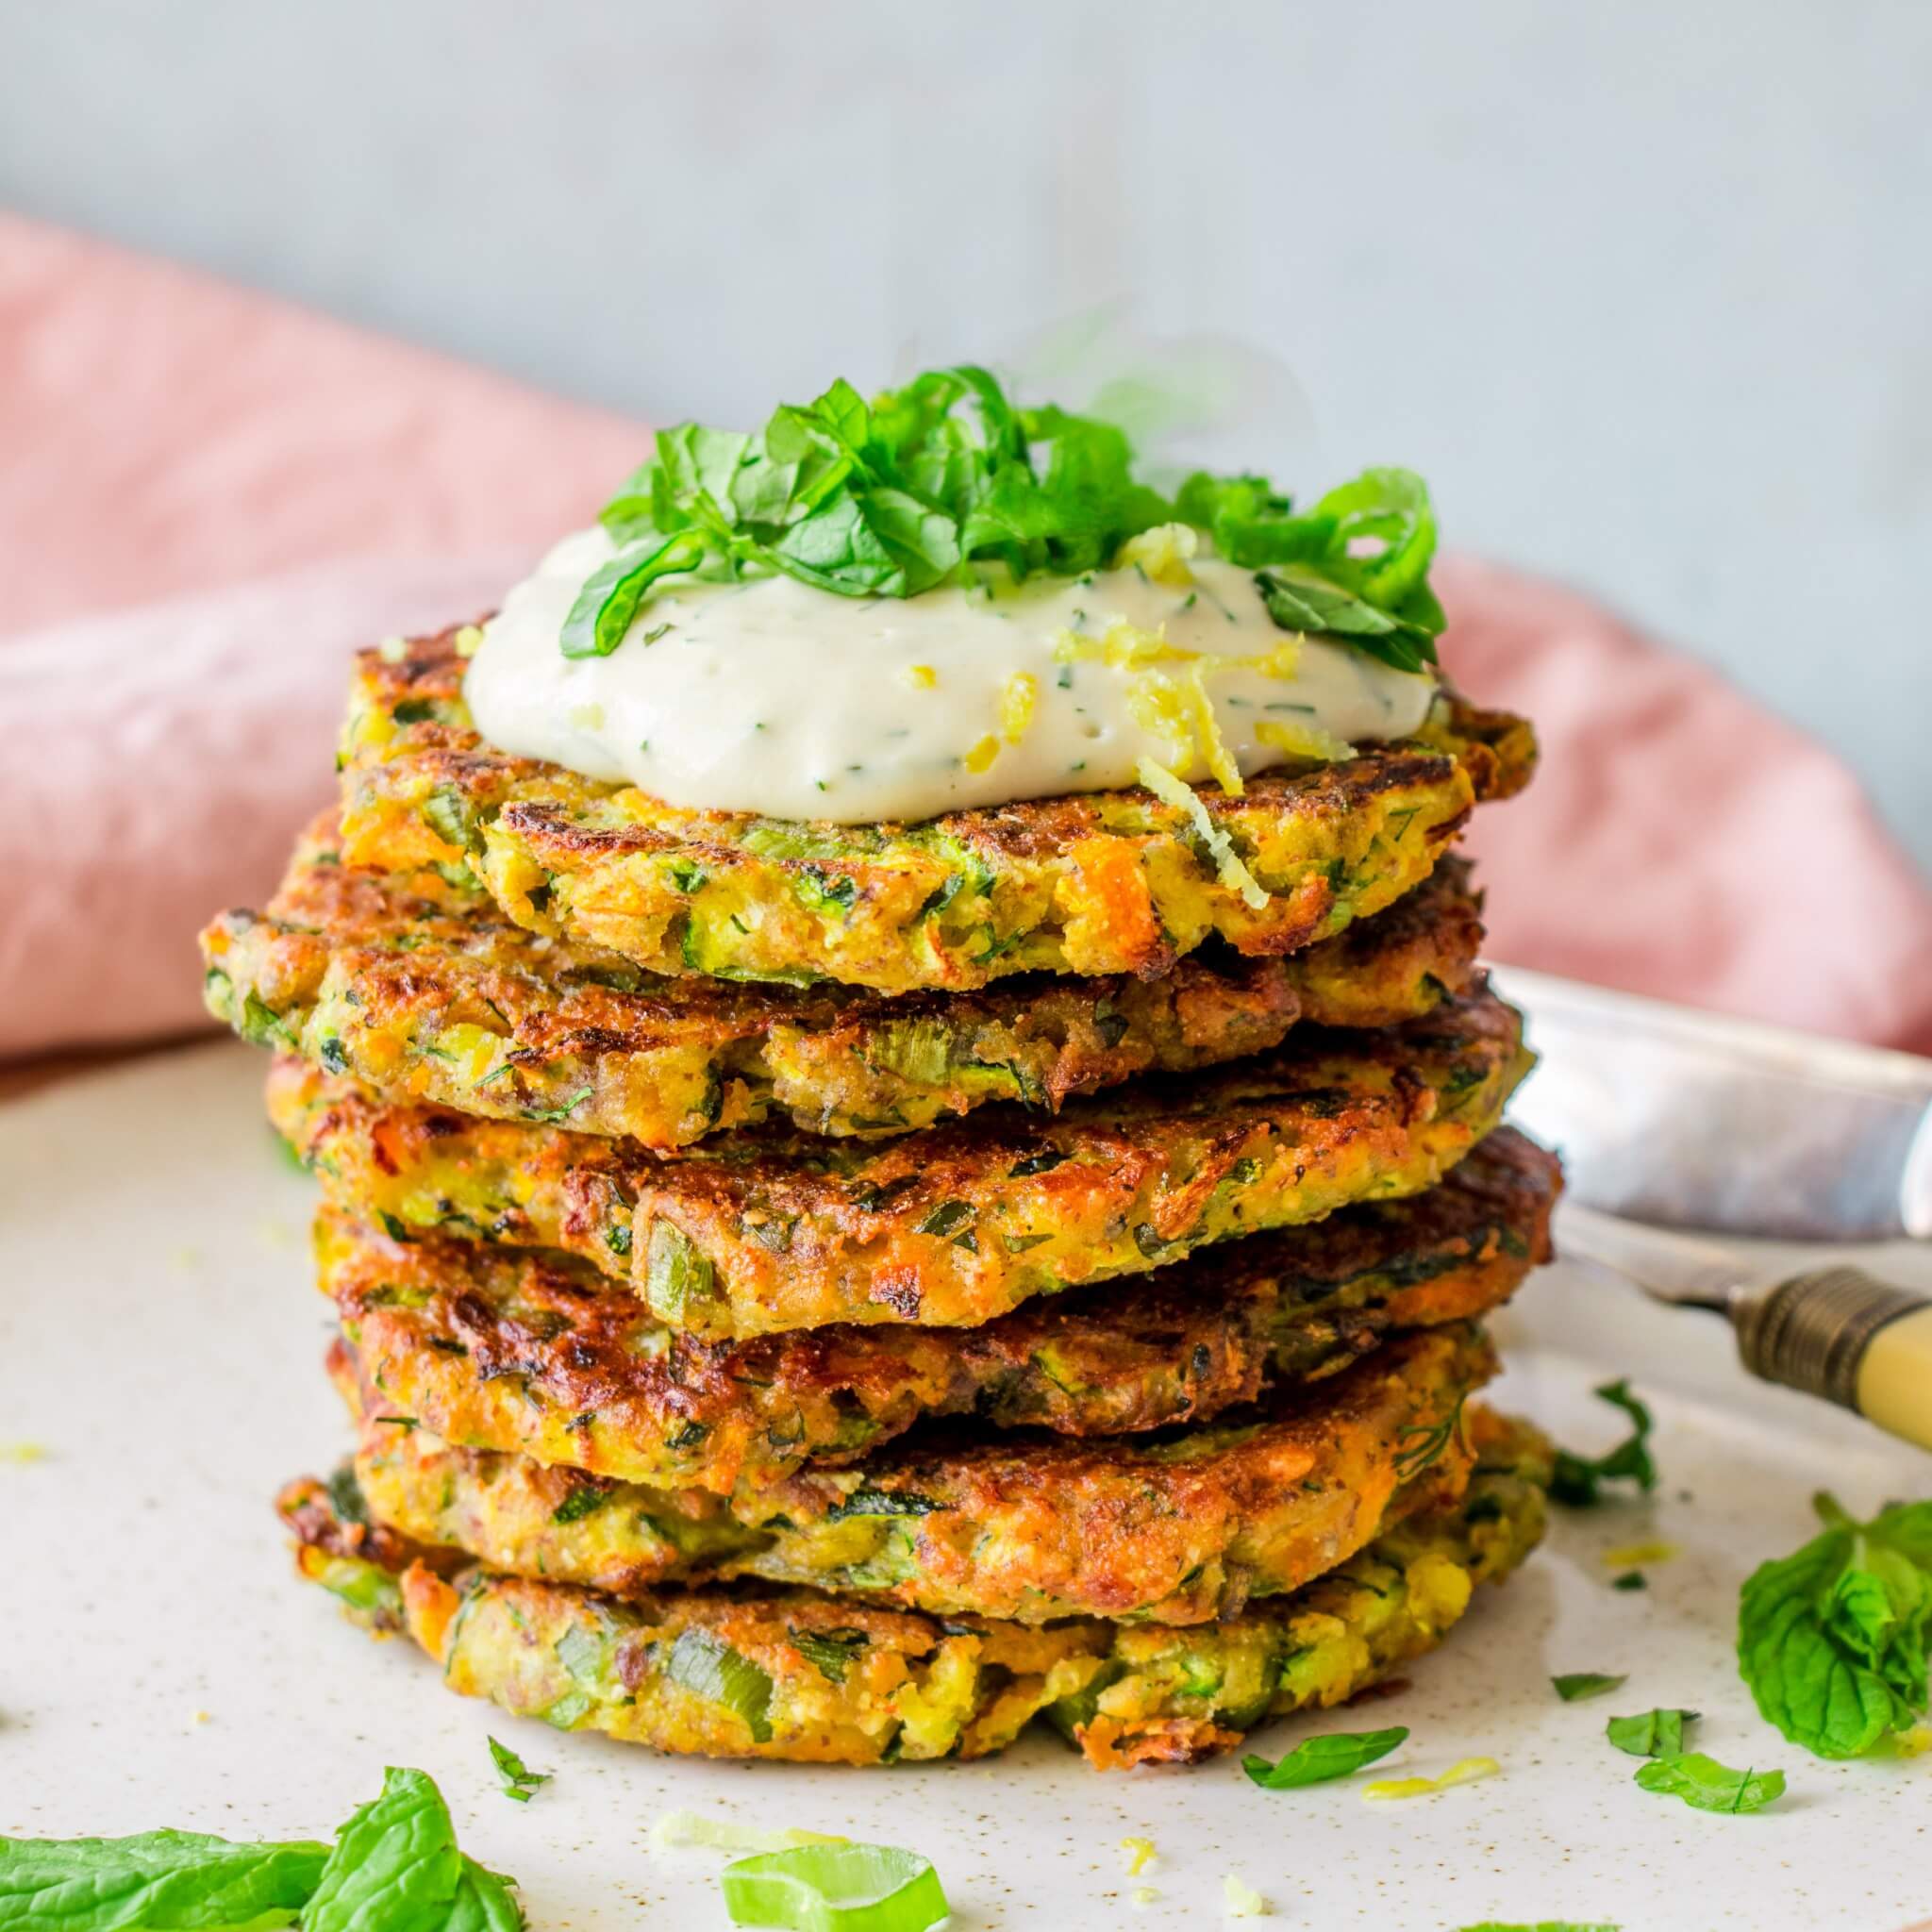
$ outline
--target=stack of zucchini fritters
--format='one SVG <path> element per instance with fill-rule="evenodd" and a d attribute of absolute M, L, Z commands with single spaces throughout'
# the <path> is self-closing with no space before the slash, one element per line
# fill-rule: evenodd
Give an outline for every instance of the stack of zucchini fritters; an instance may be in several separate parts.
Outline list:
<path fill-rule="evenodd" d="M 315 1252 L 341 1324 L 328 1367 L 355 1422 L 354 1462 L 282 1494 L 302 1568 L 376 1630 L 407 1629 L 461 1692 L 665 1751 L 863 1763 L 993 1752 L 1042 1715 L 1101 1767 L 1210 1755 L 1273 1715 L 1348 1698 L 1431 1646 L 1539 1537 L 1544 1447 L 1530 1430 L 1468 1400 L 1496 1367 L 1479 1323 L 1546 1253 L 1556 1161 L 1498 1120 L 1527 1062 L 1517 1018 L 1481 981 L 1479 904 L 1450 844 L 1475 802 L 1519 790 L 1535 756 L 1525 724 L 1444 697 L 1422 740 L 1201 795 L 1266 895 L 1258 908 L 1223 881 L 1200 819 L 1140 790 L 959 812 L 919 826 L 833 826 L 687 811 L 483 744 L 463 705 L 470 627 L 362 657 L 344 739 L 341 809 L 311 826 L 267 912 L 224 914 L 203 935 L 212 1007 L 275 1055 L 272 1119 L 323 1184 Z"/>

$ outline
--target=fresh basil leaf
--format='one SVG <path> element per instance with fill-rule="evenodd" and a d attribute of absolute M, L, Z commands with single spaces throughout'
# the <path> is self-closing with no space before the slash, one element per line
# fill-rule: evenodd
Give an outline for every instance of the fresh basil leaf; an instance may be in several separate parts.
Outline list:
<path fill-rule="evenodd" d="M 1396 467 L 1366 470 L 1358 477 L 1329 491 L 1315 507 L 1314 517 L 1333 524 L 1337 574 L 1365 599 L 1381 608 L 1399 612 L 1407 599 L 1423 587 L 1436 548 L 1437 527 L 1426 486 L 1415 473 Z M 1359 547 L 1366 541 L 1379 546 L 1374 556 L 1363 556 Z"/>
<path fill-rule="evenodd" d="M 574 604 L 561 639 L 567 656 L 603 655 L 617 647 L 655 582 L 679 572 L 707 582 L 781 572 L 815 588 L 844 596 L 908 597 L 961 576 L 974 561 L 1003 562 L 1018 579 L 1041 572 L 1071 575 L 1108 567 L 1128 537 L 1176 516 L 1208 531 L 1224 558 L 1263 572 L 1270 610 L 1284 626 L 1334 636 L 1407 671 L 1431 663 L 1443 615 L 1425 584 L 1436 526 L 1425 486 L 1407 470 L 1368 470 L 1302 514 L 1262 476 L 1191 476 L 1174 504 L 1134 475 L 1132 445 L 1116 423 L 1047 406 L 1020 409 L 985 368 L 966 364 L 927 372 L 868 401 L 841 379 L 807 406 L 781 405 L 752 437 L 688 423 L 658 434 L 653 457 L 629 476 L 601 514 L 620 554 L 592 577 Z"/>
<path fill-rule="evenodd" d="M 1702 1753 L 1691 1753 L 1653 1759 L 1638 1767 L 1635 1782 L 1645 1790 L 1676 1796 L 1698 1809 L 1725 1813 L 1744 1813 L 1759 1810 L 1784 1793 L 1786 1779 L 1779 1770 L 1735 1772 Z"/>
<path fill-rule="evenodd" d="M 1740 1592 L 1739 1666 L 1762 1715 L 1791 1740 L 1828 1759 L 1859 1756 L 1911 1723 L 1928 1707 L 1926 1649 L 1932 1615 L 1932 1504 L 1893 1505 L 1866 1525 L 1852 1522 L 1832 1498 L 1822 1495 L 1813 1501 L 1826 1527 L 1793 1555 L 1759 1565 Z"/>
<path fill-rule="evenodd" d="M 1408 1739 L 1408 1728 L 1397 1726 L 1372 1732 L 1329 1734 L 1307 1739 L 1271 1766 L 1265 1758 L 1252 1754 L 1243 1757 L 1242 1768 L 1252 1782 L 1268 1790 L 1296 1789 L 1341 1777 L 1383 1758 Z"/>
<path fill-rule="evenodd" d="M 1436 660 L 1435 645 L 1425 634 L 1338 585 L 1327 582 L 1305 565 L 1281 565 L 1258 572 L 1255 580 L 1272 618 L 1285 629 L 1337 635 L 1398 670 L 1416 673 Z"/>
<path fill-rule="evenodd" d="M 303 1932 L 431 1932 L 444 1924 L 465 1874 L 447 1807 L 433 1781 L 421 1770 L 388 1768 L 381 1794 L 358 1809 L 341 1828 L 303 1918 Z"/>
<path fill-rule="evenodd" d="M 588 578 L 565 619 L 561 636 L 563 655 L 574 658 L 608 656 L 622 643 L 649 588 L 661 577 L 692 568 L 705 557 L 705 541 L 697 532 L 686 531 L 625 550 Z"/>
<path fill-rule="evenodd" d="M 1590 1673 L 1552 1675 L 1551 1682 L 1560 1699 L 1565 1702 L 1579 1701 L 1606 1693 L 1621 1687 L 1627 1680 L 1625 1675 Z"/>
<path fill-rule="evenodd" d="M 1595 1389 L 1597 1397 L 1623 1410 L 1633 1423 L 1632 1434 L 1606 1455 L 1591 1459 L 1559 1448 L 1556 1455 L 1550 1492 L 1554 1499 L 1571 1507 L 1591 1507 L 1602 1501 L 1601 1485 L 1611 1480 L 1630 1480 L 1645 1492 L 1654 1490 L 1659 1478 L 1648 1446 L 1655 1423 L 1646 1405 L 1631 1392 L 1626 1379 L 1621 1378 Z"/>
<path fill-rule="evenodd" d="M 526 1803 L 542 1785 L 550 1781 L 552 1774 L 531 1771 L 517 1754 L 490 1736 L 487 1742 L 492 1760 L 501 1779 L 504 1793 L 517 1802 Z"/>
<path fill-rule="evenodd" d="M 697 1696 L 729 1709 L 744 1721 L 755 1742 L 769 1742 L 774 1733 L 767 1718 L 774 1685 L 769 1673 L 709 1631 L 692 1624 L 680 1632 L 664 1665 L 665 1678 Z"/>
<path fill-rule="evenodd" d="M 1686 1730 L 1699 1713 L 1682 1708 L 1661 1707 L 1627 1716 L 1610 1717 L 1605 1730 L 1609 1742 L 1629 1755 L 1645 1757 L 1662 1757 L 1679 1755 L 1683 1749 Z"/>
<path fill-rule="evenodd" d="M 311 1897 L 329 1857 L 328 1847 L 319 1843 L 234 1843 L 213 1837 L 167 1829 L 119 1839 L 35 1840 L 0 1838 L 0 1926 L 10 1932 L 197 1932 L 197 1928 L 270 1927 L 292 1923 Z"/>

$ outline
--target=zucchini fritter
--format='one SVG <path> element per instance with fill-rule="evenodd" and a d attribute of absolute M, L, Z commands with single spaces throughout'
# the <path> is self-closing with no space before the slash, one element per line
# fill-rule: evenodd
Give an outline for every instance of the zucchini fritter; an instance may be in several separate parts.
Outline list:
<path fill-rule="evenodd" d="M 332 814 L 312 824 L 267 912 L 228 911 L 201 934 L 209 1009 L 243 1035 L 390 1092 L 497 1120 L 567 1118 L 573 1129 L 669 1148 L 776 1114 L 818 1134 L 896 1134 L 998 1099 L 1046 1108 L 1149 1071 L 1187 1071 L 1274 1048 L 1295 1022 L 1380 1027 L 1425 1013 L 1471 984 L 1483 929 L 1464 865 L 1453 858 L 1386 912 L 1287 959 L 1189 958 L 1153 981 L 1119 974 L 1083 982 L 1035 974 L 974 993 L 885 996 L 836 986 L 802 991 L 649 974 L 608 951 L 540 937 L 506 921 L 486 897 L 455 891 L 433 874 L 384 874 L 342 865 Z"/>
<path fill-rule="evenodd" d="M 474 871 L 517 924 L 611 950 L 656 973 L 810 983 L 824 977 L 891 992 L 971 989 L 1017 972 L 1159 974 L 1214 933 L 1252 956 L 1282 955 L 1325 938 L 1398 899 L 1428 874 L 1480 797 L 1505 797 L 1527 781 L 1536 753 L 1526 723 L 1445 698 L 1420 741 L 1299 774 L 1262 773 L 1237 797 L 1203 787 L 1199 802 L 1267 895 L 1258 909 L 1224 882 L 1191 816 L 1138 788 L 956 812 L 922 824 L 847 826 L 673 808 L 640 791 L 492 750 L 477 737 L 461 693 L 465 665 L 452 632 L 413 641 L 396 662 L 372 651 L 359 656 L 341 747 L 344 853 L 356 865 Z"/>
<path fill-rule="evenodd" d="M 966 1613 L 1038 1623 L 1076 1615 L 1192 1624 L 1237 1612 L 1245 1600 L 1293 1590 L 1341 1562 L 1403 1514 L 1461 1491 L 1473 1457 L 1458 1422 L 1464 1399 L 1494 1373 L 1494 1354 L 1475 1327 L 1459 1324 L 1400 1337 L 1340 1375 L 1215 1424 L 1158 1436 L 1086 1441 L 1015 1433 L 992 1440 L 908 1440 L 848 1470 L 805 1469 L 783 1480 L 741 1490 L 726 1512 L 710 1498 L 597 1479 L 518 1456 L 454 1448 L 408 1420 L 366 1414 L 354 1472 L 371 1517 L 416 1541 L 454 1545 L 494 1569 L 630 1595 L 671 1578 L 754 1576 L 949 1615 Z"/>
<path fill-rule="evenodd" d="M 1488 1138 L 1436 1188 L 1409 1199 L 1346 1208 L 1316 1224 L 1227 1243 L 1137 1279 L 1081 1288 L 970 1330 L 855 1325 L 717 1343 L 662 1327 L 640 1301 L 571 1257 L 426 1238 L 403 1243 L 323 1209 L 316 1225 L 320 1286 L 335 1299 L 369 1413 L 404 1415 L 458 1446 L 519 1453 L 596 1475 L 664 1487 L 758 1491 L 808 1462 L 840 1463 L 874 1449 L 924 1416 L 965 1415 L 1000 1428 L 1032 1425 L 1087 1438 L 1204 1422 L 1274 1387 L 1338 1372 L 1393 1331 L 1476 1317 L 1503 1301 L 1548 1251 L 1548 1223 L 1559 1178 L 1555 1158 L 1507 1127 Z"/>
<path fill-rule="evenodd" d="M 380 1633 L 408 1628 L 459 1693 L 487 1697 L 511 1712 L 675 1753 L 858 1764 L 990 1755 L 1042 1713 L 1101 1769 L 1160 1759 L 1196 1759 L 1235 1747 L 1248 1728 L 1304 1708 L 1329 1708 L 1376 1683 L 1434 1647 L 1467 1609 L 1476 1582 L 1500 1580 L 1522 1562 L 1541 1536 L 1548 1448 L 1532 1429 L 1472 1406 L 1466 1416 L 1481 1459 L 1462 1499 L 1417 1513 L 1303 1591 L 1223 1623 L 1181 1628 L 1081 1621 L 1043 1628 L 878 1610 L 798 1591 L 708 1590 L 625 1602 L 550 1583 L 453 1571 L 454 1558 L 341 1515 L 321 1483 L 291 1484 L 279 1506 L 295 1537 L 298 1571 L 341 1597 L 353 1617 Z"/>
<path fill-rule="evenodd" d="M 882 1142 L 843 1142 L 767 1130 L 724 1138 L 676 1158 L 554 1125 L 480 1122 L 446 1109 L 393 1104 L 293 1059 L 277 1059 L 268 1083 L 271 1118 L 341 1208 L 403 1237 L 423 1229 L 568 1251 L 629 1283 L 666 1324 L 722 1339 L 843 1322 L 976 1325 L 1041 1292 L 1166 1265 L 1209 1241 L 1316 1220 L 1357 1200 L 1411 1195 L 1435 1184 L 1495 1123 L 1529 1064 L 1517 1013 L 1485 991 L 1401 1028 L 1370 1033 L 1299 1029 L 1274 1053 L 1193 1076 L 1158 1076 L 1071 1103 L 1054 1119 L 1001 1108 Z"/>

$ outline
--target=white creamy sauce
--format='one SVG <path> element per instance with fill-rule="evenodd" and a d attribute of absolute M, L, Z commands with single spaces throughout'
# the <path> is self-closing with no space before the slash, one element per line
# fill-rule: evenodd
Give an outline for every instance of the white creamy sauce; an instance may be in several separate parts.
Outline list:
<path fill-rule="evenodd" d="M 672 582 L 646 598 L 623 643 L 608 658 L 566 658 L 558 639 L 583 582 L 614 554 L 601 526 L 565 538 L 505 600 L 469 667 L 464 690 L 479 733 L 493 745 L 608 781 L 626 781 L 675 806 L 849 823 L 925 819 L 951 809 L 1133 785 L 1144 757 L 1193 784 L 1211 776 L 1198 745 L 1147 716 L 1147 671 L 1187 682 L 1191 657 L 1141 665 L 1105 661 L 1101 640 L 1116 621 L 1163 637 L 1173 653 L 1195 655 L 1223 741 L 1245 774 L 1283 762 L 1292 751 L 1266 741 L 1269 724 L 1312 729 L 1349 743 L 1406 738 L 1424 723 L 1436 685 L 1335 642 L 1304 640 L 1285 678 L 1280 651 L 1294 641 L 1269 617 L 1249 571 L 1203 555 L 1192 559 L 1188 585 L 1158 581 L 1131 567 L 1068 578 L 939 590 L 908 599 L 845 599 L 777 575 L 724 586 Z M 1034 681 L 1030 719 L 1014 733 L 1014 704 L 1016 673 Z M 1094 641 L 1067 662 L 1066 632 Z"/>

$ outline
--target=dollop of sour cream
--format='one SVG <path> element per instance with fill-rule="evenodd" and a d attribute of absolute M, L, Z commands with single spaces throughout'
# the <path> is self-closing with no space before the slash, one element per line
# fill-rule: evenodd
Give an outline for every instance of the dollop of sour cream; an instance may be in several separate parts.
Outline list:
<path fill-rule="evenodd" d="M 583 582 L 614 554 L 599 526 L 566 538 L 507 596 L 468 669 L 464 691 L 477 729 L 491 744 L 607 781 L 630 783 L 674 806 L 845 823 L 924 820 L 953 809 L 1134 785 L 1145 758 L 1190 783 L 1210 780 L 1230 759 L 1243 775 L 1309 754 L 1344 757 L 1349 744 L 1409 737 L 1424 721 L 1437 689 L 1429 675 L 1398 672 L 1344 644 L 1286 632 L 1271 619 L 1249 570 L 1168 545 L 1148 563 L 1014 584 L 1002 570 L 907 599 L 846 599 L 777 575 L 722 585 L 672 581 L 647 597 L 622 644 L 607 658 L 566 658 L 558 640 Z"/>

